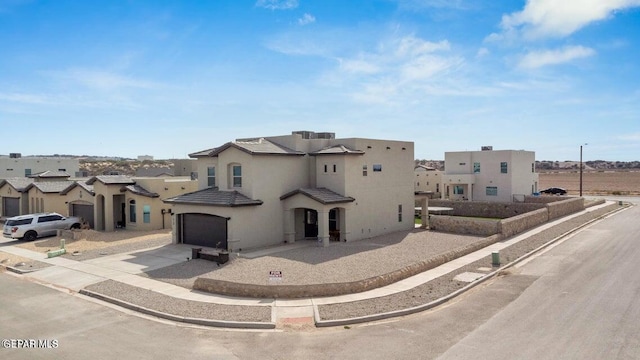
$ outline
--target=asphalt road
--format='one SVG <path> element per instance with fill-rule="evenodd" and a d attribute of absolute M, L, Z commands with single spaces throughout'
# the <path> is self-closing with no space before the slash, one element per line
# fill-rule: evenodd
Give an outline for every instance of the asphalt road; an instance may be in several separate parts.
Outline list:
<path fill-rule="evenodd" d="M 585 230 L 522 267 L 519 273 L 524 276 L 540 277 L 519 298 L 446 352 L 441 359 L 492 358 L 497 359 L 640 359 L 640 273 L 637 268 L 640 261 L 640 209 L 636 206 Z"/>
<path fill-rule="evenodd" d="M 24 349 L 0 347 L 0 359 L 64 359 L 174 359 L 179 358 L 206 359 L 432 359 L 440 356 L 444 359 L 551 359 L 566 358 L 609 359 L 640 358 L 640 327 L 636 324 L 640 311 L 640 273 L 633 268 L 640 262 L 640 236 L 639 209 L 635 207 L 588 228 L 506 276 L 502 276 L 476 288 L 446 305 L 433 310 L 399 319 L 344 328 L 273 331 L 233 331 L 178 325 L 149 318 L 36 284 L 10 274 L 0 274 L 0 339 L 56 340 L 56 348 Z"/>

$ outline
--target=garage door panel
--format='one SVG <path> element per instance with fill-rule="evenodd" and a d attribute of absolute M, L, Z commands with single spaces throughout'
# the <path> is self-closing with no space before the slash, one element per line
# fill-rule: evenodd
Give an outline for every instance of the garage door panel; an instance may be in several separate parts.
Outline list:
<path fill-rule="evenodd" d="M 20 200 L 19 198 L 15 198 L 3 197 L 2 200 L 3 209 L 2 214 L 5 217 L 11 217 L 20 215 Z"/>
<path fill-rule="evenodd" d="M 182 243 L 187 244 L 208 247 L 227 249 L 227 218 L 205 214 L 183 214 L 183 236 Z"/>
<path fill-rule="evenodd" d="M 94 225 L 94 205 L 80 204 L 72 204 L 72 212 L 73 216 L 81 217 L 86 221 L 88 221 L 91 228 L 95 228 Z"/>

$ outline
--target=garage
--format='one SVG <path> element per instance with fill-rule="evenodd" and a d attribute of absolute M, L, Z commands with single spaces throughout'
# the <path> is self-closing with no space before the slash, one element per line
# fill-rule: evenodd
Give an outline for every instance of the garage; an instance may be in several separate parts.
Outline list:
<path fill-rule="evenodd" d="M 20 199 L 18 198 L 3 197 L 2 200 L 2 215 L 5 217 L 11 217 L 20 215 Z"/>
<path fill-rule="evenodd" d="M 94 205 L 80 204 L 72 204 L 72 210 L 71 215 L 82 218 L 89 223 L 91 229 L 94 229 Z"/>
<path fill-rule="evenodd" d="M 227 218 L 213 215 L 188 213 L 181 215 L 182 221 L 182 243 L 186 244 L 206 247 L 227 249 Z"/>

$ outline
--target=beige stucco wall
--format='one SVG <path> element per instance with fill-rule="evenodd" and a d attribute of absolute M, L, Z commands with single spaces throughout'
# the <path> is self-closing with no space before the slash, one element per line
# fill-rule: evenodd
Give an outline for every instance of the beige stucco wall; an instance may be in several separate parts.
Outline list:
<path fill-rule="evenodd" d="M 428 170 L 421 167 L 416 167 L 414 170 L 414 188 L 416 192 L 430 192 L 434 194 L 439 194 L 442 187 L 443 172 L 438 170 Z"/>
<path fill-rule="evenodd" d="M 69 216 L 68 206 L 65 202 L 67 201 L 65 196 L 61 196 L 60 193 L 44 193 L 34 186 L 30 188 L 28 192 L 27 192 L 29 200 L 29 213 L 44 212 L 55 212 L 65 216 Z"/>
<path fill-rule="evenodd" d="M 32 157 L 10 158 L 6 156 L 0 156 L 0 179 L 3 179 L 11 177 L 26 177 L 25 170 L 30 169 L 32 175 L 46 171 L 63 171 L 72 176 L 79 171 L 79 160 L 77 159 L 53 157 Z"/>

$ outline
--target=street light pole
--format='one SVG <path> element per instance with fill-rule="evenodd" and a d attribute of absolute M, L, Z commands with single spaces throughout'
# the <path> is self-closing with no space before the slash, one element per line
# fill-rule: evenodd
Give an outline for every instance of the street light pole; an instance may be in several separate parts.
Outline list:
<path fill-rule="evenodd" d="M 579 175 L 580 173 L 579 180 L 579 196 L 582 197 L 583 193 L 583 145 L 580 145 L 580 164 Z M 584 145 L 588 145 L 586 142 Z"/>
<path fill-rule="evenodd" d="M 580 145 L 580 156 L 579 181 L 579 196 L 582 197 L 583 191 L 583 166 L 582 159 L 583 145 Z"/>

